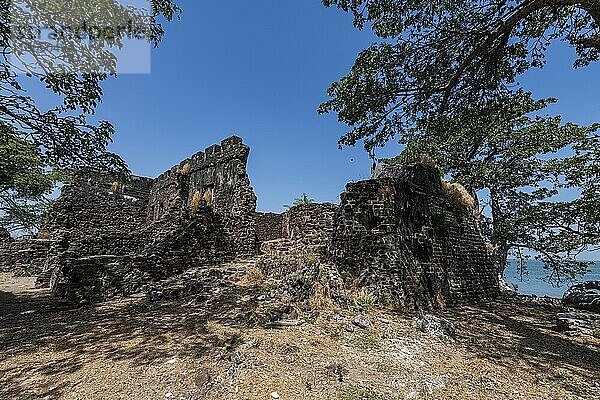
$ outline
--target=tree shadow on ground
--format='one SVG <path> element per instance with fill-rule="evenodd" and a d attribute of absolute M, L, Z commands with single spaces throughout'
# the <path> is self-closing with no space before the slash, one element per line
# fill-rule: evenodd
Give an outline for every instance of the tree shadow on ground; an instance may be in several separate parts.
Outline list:
<path fill-rule="evenodd" d="M 0 304 L 12 302 L 16 302 L 17 297 L 13 294 L 9 292 L 7 292 L 0 290 Z"/>
<path fill-rule="evenodd" d="M 241 340 L 236 330 L 247 325 L 257 306 L 254 302 L 240 302 L 241 298 L 252 292 L 253 288 L 231 284 L 218 288 L 218 293 L 201 294 L 186 303 L 182 301 L 167 301 L 151 302 L 145 299 L 124 299 L 96 306 L 75 307 L 71 304 L 62 302 L 46 294 L 42 296 L 30 296 L 0 292 L 0 366 L 5 365 L 0 371 L 0 399 L 37 399 L 49 395 L 53 398 L 59 397 L 64 385 L 48 388 L 27 379 L 34 373 L 52 378 L 75 372 L 89 361 L 127 361 L 137 365 L 149 365 L 155 362 L 192 355 L 198 357 L 208 354 L 215 349 L 232 348 L 238 345 Z M 52 361 L 35 360 L 28 366 L 8 365 L 14 356 L 36 357 L 36 352 L 53 351 Z M 209 322 L 231 328 L 231 332 L 216 332 L 208 327 Z"/>
<path fill-rule="evenodd" d="M 137 365 L 146 366 L 171 359 L 191 356 L 196 358 L 211 355 L 218 349 L 234 349 L 241 342 L 240 331 L 255 321 L 258 306 L 256 288 L 224 283 L 185 300 L 152 302 L 142 299 L 123 299 L 96 306 L 75 307 L 44 294 L 28 294 L 0 292 L 0 399 L 24 399 L 57 398 L 71 386 L 64 379 L 93 361 L 124 361 Z M 596 342 L 570 338 L 552 330 L 555 310 L 529 306 L 499 303 L 491 303 L 476 306 L 451 309 L 444 314 L 461 324 L 459 341 L 471 352 L 479 357 L 509 368 L 526 362 L 532 373 L 549 375 L 558 367 L 592 382 L 600 380 L 600 349 Z M 584 391 L 567 378 L 556 382 L 575 394 L 590 398 L 590 393 Z M 27 360 L 26 365 L 9 365 L 14 359 Z M 32 380 L 32 375 L 48 378 Z M 225 329 L 215 329 L 215 324 Z"/>
<path fill-rule="evenodd" d="M 522 362 L 527 363 L 532 372 L 552 379 L 569 391 L 580 396 L 590 388 L 580 387 L 563 372 L 582 377 L 589 382 L 600 382 L 600 340 L 568 337 L 555 330 L 555 316 L 559 309 L 548 306 L 534 306 L 501 302 L 497 302 L 470 307 L 464 307 L 448 310 L 447 315 L 460 323 L 462 327 L 459 339 L 470 350 L 482 358 L 487 359 L 498 365 L 502 365 L 508 368 L 515 367 Z M 591 389 L 599 390 L 600 386 Z"/>

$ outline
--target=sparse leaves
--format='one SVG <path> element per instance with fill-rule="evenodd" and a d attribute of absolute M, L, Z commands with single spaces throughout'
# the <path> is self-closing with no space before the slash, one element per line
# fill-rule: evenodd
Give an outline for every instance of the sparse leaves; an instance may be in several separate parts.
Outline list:
<path fill-rule="evenodd" d="M 121 48 L 125 37 L 134 37 L 158 45 L 164 33 L 159 19 L 172 20 L 181 10 L 170 0 L 153 0 L 150 12 L 134 7 L 127 7 L 115 0 L 78 0 L 65 3 L 19 0 L 0 0 L 0 94 L 0 224 L 12 230 L 35 229 L 47 204 L 46 196 L 56 183 L 65 177 L 57 172 L 79 166 L 116 170 L 120 173 L 127 173 L 127 166 L 118 156 L 106 151 L 116 130 L 108 121 L 90 122 L 88 118 L 102 99 L 101 83 L 110 75 L 115 75 L 116 60 L 113 51 Z M 24 84 L 37 79 L 59 103 L 44 109 L 27 92 Z M 52 42 L 47 39 L 52 35 L 61 39 Z M 37 34 L 43 31 L 44 37 Z"/>
<path fill-rule="evenodd" d="M 582 67 L 598 60 L 600 53 L 600 6 L 597 0 L 525 1 L 508 2 L 453 0 L 414 1 L 404 0 L 322 0 L 325 7 L 335 6 L 354 15 L 354 25 L 360 29 L 369 26 L 382 40 L 360 53 L 349 73 L 329 88 L 330 99 L 319 107 L 319 113 L 336 112 L 339 120 L 349 125 L 350 129 L 340 140 L 340 145 L 353 145 L 362 140 L 368 151 L 394 138 L 404 141 L 416 125 L 439 115 L 449 115 L 455 118 L 469 106 L 496 100 L 513 91 L 517 77 L 530 68 L 541 68 L 545 63 L 546 51 L 551 42 L 562 41 L 573 47 L 577 56 L 574 62 L 574 67 Z"/>
<path fill-rule="evenodd" d="M 306 193 L 301 193 L 303 194 L 299 197 L 294 199 L 294 202 L 290 205 L 285 205 L 283 206 L 289 209 L 295 206 L 310 204 L 314 204 L 315 200 L 310 198 L 309 197 Z"/>
<path fill-rule="evenodd" d="M 499 262 L 504 265 L 508 252 L 514 249 L 521 257 L 532 253 L 543 262 L 551 282 L 562 282 L 586 271 L 588 264 L 574 258 L 583 251 L 600 248 L 600 146 L 599 123 L 588 127 L 562 122 L 560 117 L 540 115 L 547 104 L 555 100 L 534 100 L 529 93 L 520 91 L 501 100 L 477 105 L 464 110 L 454 117 L 440 116 L 410 131 L 407 137 L 407 148 L 391 162 L 405 163 L 418 161 L 422 153 L 429 154 L 444 173 L 470 190 L 478 192 L 482 206 L 490 217 L 482 220 Z"/>

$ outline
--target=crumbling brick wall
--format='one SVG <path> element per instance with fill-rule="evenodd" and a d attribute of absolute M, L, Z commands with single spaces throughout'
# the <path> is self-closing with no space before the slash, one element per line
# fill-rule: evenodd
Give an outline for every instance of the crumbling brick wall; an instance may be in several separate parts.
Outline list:
<path fill-rule="evenodd" d="M 334 219 L 338 205 L 330 203 L 311 203 L 293 206 L 285 212 L 280 214 L 274 213 L 256 213 L 256 236 L 259 245 L 264 242 L 279 239 L 286 239 L 293 242 L 302 247 L 310 246 L 327 247 L 331 239 L 334 227 Z"/>
<path fill-rule="evenodd" d="M 148 218 L 151 222 L 166 218 L 176 224 L 183 215 L 196 212 L 199 207 L 207 206 L 217 215 L 221 216 L 226 230 L 235 239 L 236 253 L 249 255 L 256 251 L 256 232 L 255 221 L 256 199 L 246 169 L 246 165 L 250 150 L 239 137 L 233 136 L 222 141 L 220 145 L 214 145 L 194 155 L 160 176 L 154 182 L 149 196 L 148 211 Z"/>
<path fill-rule="evenodd" d="M 333 260 L 348 283 L 357 287 L 368 287 L 384 303 L 406 308 L 416 308 L 443 307 L 447 304 L 459 304 L 494 297 L 498 294 L 498 279 L 497 270 L 487 250 L 474 213 L 442 195 L 440 176 L 434 167 L 418 164 L 404 168 L 397 176 L 348 184 L 337 216 L 330 253 Z"/>
<path fill-rule="evenodd" d="M 496 296 L 498 291 L 498 276 L 472 211 L 444 196 L 439 174 L 433 166 L 417 165 L 384 170 L 375 179 L 349 184 L 341 197 L 341 204 L 309 204 L 296 206 L 282 214 L 256 213 L 256 199 L 246 171 L 249 148 L 237 137 L 231 137 L 191 157 L 155 179 L 132 177 L 123 181 L 105 173 L 82 171 L 63 189 L 62 194 L 53 207 L 50 220 L 44 229 L 51 237 L 44 242 L 23 242 L 26 251 L 13 252 L 14 241 L 3 240 L 0 244 L 0 259 L 6 263 L 28 265 L 27 273 L 37 273 L 44 260 L 39 280 L 44 285 L 50 284 L 56 293 L 72 299 L 93 298 L 101 299 L 143 291 L 153 282 L 170 277 L 185 270 L 229 261 L 235 258 L 257 254 L 260 243 L 265 262 L 272 262 L 272 271 L 305 278 L 304 268 L 326 265 L 329 271 L 339 271 L 347 287 L 368 288 L 383 302 L 406 308 L 431 307 L 465 303 Z"/>
<path fill-rule="evenodd" d="M 41 239 L 25 237 L 14 240 L 0 241 L 0 271 L 11 272 L 19 276 L 38 276 L 46 267 L 47 259 L 51 241 L 46 239 Z"/>
<path fill-rule="evenodd" d="M 264 242 L 284 238 L 283 227 L 283 214 L 257 212 L 255 216 L 256 234 L 257 246 Z"/>
<path fill-rule="evenodd" d="M 53 205 L 50 215 L 50 219 L 44 228 L 52 239 L 67 238 L 69 242 L 69 250 L 82 257 L 87 255 L 126 254 L 141 248 L 143 241 L 136 232 L 144 226 L 147 210 L 148 196 L 152 183 L 151 179 L 133 176 L 124 180 L 109 173 L 87 170 L 78 172 L 62 190 L 61 195 Z"/>
<path fill-rule="evenodd" d="M 56 294 L 76 298 L 84 294 L 102 297 L 117 293 L 126 294 L 138 289 L 148 282 L 178 273 L 187 268 L 224 262 L 241 255 L 247 255 L 256 253 L 255 210 L 256 200 L 246 172 L 246 165 L 249 149 L 238 137 L 232 137 L 197 154 L 153 180 L 134 176 L 122 182 L 116 181 L 108 174 L 82 172 L 65 188 L 53 211 L 51 220 L 47 228 L 58 240 L 51 252 L 51 264 L 56 272 L 49 280 Z"/>
<path fill-rule="evenodd" d="M 334 228 L 334 217 L 339 206 L 331 203 L 312 203 L 294 206 L 284 213 L 283 221 L 284 237 L 293 240 L 298 241 L 300 245 L 305 246 L 328 247 Z"/>
<path fill-rule="evenodd" d="M 69 281 L 71 270 L 82 265 L 87 258 L 108 259 L 112 257 L 122 257 L 139 252 L 144 248 L 147 238 L 139 232 L 146 220 L 148 196 L 152 183 L 151 179 L 133 176 L 126 178 L 109 173 L 91 170 L 80 170 L 72 177 L 71 181 L 62 188 L 61 195 L 53 205 L 48 223 L 43 228 L 48 233 L 53 242 L 49 250 L 46 266 L 38 278 L 38 286 L 51 285 L 55 293 L 62 295 Z"/>
<path fill-rule="evenodd" d="M 169 235 L 163 236 L 161 240 L 152 239 L 142 250 L 124 255 L 97 255 L 74 259 L 63 263 L 62 271 L 65 279 L 58 284 L 55 289 L 61 296 L 75 300 L 84 298 L 88 299 L 103 300 L 116 295 L 126 296 L 135 293 L 143 292 L 151 282 L 167 278 L 191 268 L 221 263 L 232 260 L 235 254 L 235 245 L 232 237 L 224 231 L 224 225 L 220 216 L 215 214 L 207 206 L 175 228 L 169 226 Z M 158 226 L 154 225 L 146 230 L 141 231 L 142 237 L 146 232 L 150 236 Z"/>

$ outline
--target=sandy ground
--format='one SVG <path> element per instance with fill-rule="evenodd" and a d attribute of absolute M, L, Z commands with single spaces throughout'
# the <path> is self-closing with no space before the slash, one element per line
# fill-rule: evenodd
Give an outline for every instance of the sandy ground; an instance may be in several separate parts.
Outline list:
<path fill-rule="evenodd" d="M 553 310 L 537 306 L 517 306 L 501 302 L 449 310 L 441 314 L 459 325 L 456 339 L 430 336 L 413 327 L 412 316 L 363 310 L 361 314 L 373 324 L 371 331 L 351 325 L 357 310 L 324 310 L 318 314 L 301 315 L 301 325 L 280 327 L 253 327 L 234 321 L 217 308 L 196 306 L 193 301 L 150 303 L 142 299 L 116 300 L 100 306 L 88 306 L 75 309 L 48 296 L 44 290 L 32 290 L 32 280 L 0 273 L 0 399 L 272 399 L 275 391 L 280 399 L 329 399 L 354 400 L 435 399 L 600 399 L 600 339 L 589 337 L 572 338 L 553 331 Z"/>

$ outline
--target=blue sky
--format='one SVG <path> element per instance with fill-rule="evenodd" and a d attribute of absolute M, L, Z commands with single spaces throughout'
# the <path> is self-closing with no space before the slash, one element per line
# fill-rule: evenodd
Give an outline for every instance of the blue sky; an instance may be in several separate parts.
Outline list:
<path fill-rule="evenodd" d="M 337 121 L 335 115 L 319 116 L 316 112 L 318 105 L 327 98 L 326 91 L 330 83 L 346 74 L 358 52 L 377 40 L 369 31 L 357 31 L 352 25 L 352 17 L 336 9 L 325 9 L 319 0 L 286 1 L 278 0 L 221 0 L 217 2 L 180 2 L 184 10 L 180 20 L 165 25 L 166 35 L 160 47 L 152 50 L 151 74 L 124 74 L 106 82 L 104 99 L 97 112 L 98 118 L 111 120 L 118 130 L 111 150 L 121 155 L 136 175 L 156 176 L 181 160 L 232 134 L 240 135 L 252 149 L 249 164 L 249 176 L 258 197 L 258 209 L 278 211 L 304 191 L 319 201 L 337 201 L 347 181 L 368 179 L 370 162 L 361 147 L 338 150 L 337 140 L 347 127 Z M 563 114 L 568 121 L 584 123 L 600 120 L 600 65 L 577 71 L 572 70 L 573 50 L 558 47 L 551 51 L 548 65 L 544 70 L 529 72 L 522 81 L 538 96 L 556 96 L 561 101 L 550 110 Z M 377 155 L 388 156 L 398 154 L 399 146 L 393 143 Z"/>

